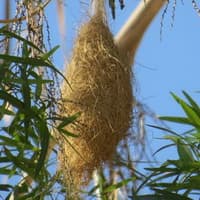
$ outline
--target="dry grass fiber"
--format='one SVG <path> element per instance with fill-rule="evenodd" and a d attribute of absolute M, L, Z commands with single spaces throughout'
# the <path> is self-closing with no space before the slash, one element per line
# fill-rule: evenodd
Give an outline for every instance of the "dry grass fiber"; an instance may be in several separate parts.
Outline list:
<path fill-rule="evenodd" d="M 59 143 L 60 147 L 60 153 L 59 158 L 61 167 L 67 183 L 71 179 L 75 185 L 83 185 L 88 183 L 94 170 L 106 162 L 110 161 L 120 140 L 126 137 L 128 130 L 131 125 L 132 117 L 133 99 L 131 81 L 132 83 L 132 76 L 131 67 L 126 64 L 126 58 L 121 55 L 114 43 L 112 35 L 108 27 L 98 15 L 94 15 L 89 21 L 81 26 L 78 36 L 75 42 L 70 62 L 65 71 L 65 75 L 71 86 L 71 89 L 68 84 L 64 82 L 62 89 L 64 104 L 63 112 L 65 116 L 70 116 L 80 112 L 81 114 L 75 123 L 65 127 L 68 131 L 79 135 L 79 138 L 66 137 L 65 141 L 60 135 Z"/>

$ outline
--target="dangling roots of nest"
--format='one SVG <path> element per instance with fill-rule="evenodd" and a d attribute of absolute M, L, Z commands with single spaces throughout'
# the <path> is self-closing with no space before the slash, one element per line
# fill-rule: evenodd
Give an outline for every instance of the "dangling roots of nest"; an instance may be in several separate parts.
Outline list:
<path fill-rule="evenodd" d="M 88 23 L 84 24 L 81 28 L 75 43 L 71 60 L 66 70 L 65 75 L 70 84 L 64 83 L 62 93 L 64 102 L 62 114 L 66 116 L 71 116 L 78 113 L 81 113 L 76 122 L 66 127 L 66 131 L 79 135 L 77 138 L 58 136 L 60 149 L 59 157 L 60 163 L 60 167 L 63 173 L 65 181 L 69 183 L 71 178 L 75 186 L 87 184 L 91 177 L 93 171 L 104 163 L 110 161 L 120 140 L 126 136 L 131 124 L 133 103 L 133 99 L 131 83 L 132 79 L 131 67 L 127 64 L 126 59 L 119 52 L 113 41 L 113 37 L 108 27 L 98 15 L 92 17 Z"/>

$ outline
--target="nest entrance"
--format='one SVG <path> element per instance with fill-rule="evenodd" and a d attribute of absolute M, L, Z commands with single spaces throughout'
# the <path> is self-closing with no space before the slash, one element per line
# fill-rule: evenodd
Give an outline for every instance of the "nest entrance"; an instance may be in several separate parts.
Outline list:
<path fill-rule="evenodd" d="M 94 15 L 89 21 L 81 26 L 78 36 L 75 42 L 70 62 L 65 71 L 65 75 L 70 84 L 71 89 L 67 83 L 63 83 L 62 94 L 64 102 L 64 116 L 70 116 L 77 113 L 81 113 L 76 122 L 66 127 L 68 131 L 80 136 L 76 138 L 67 137 L 64 141 L 63 136 L 59 136 L 60 156 L 59 154 L 60 165 L 66 180 L 69 180 L 69 173 L 75 185 L 80 185 L 87 184 L 91 177 L 93 171 L 104 163 L 110 161 L 120 140 L 127 136 L 127 132 L 131 125 L 133 103 L 132 84 L 132 75 L 131 68 L 128 64 L 126 58 L 121 55 L 113 41 L 113 37 L 106 23 L 98 15 Z"/>

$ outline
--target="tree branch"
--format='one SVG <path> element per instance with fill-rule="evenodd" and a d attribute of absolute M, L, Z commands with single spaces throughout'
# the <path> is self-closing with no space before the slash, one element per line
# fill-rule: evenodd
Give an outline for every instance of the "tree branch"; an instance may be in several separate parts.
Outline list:
<path fill-rule="evenodd" d="M 115 37 L 115 42 L 116 44 L 122 52 L 126 52 L 128 55 L 130 59 L 130 63 L 132 63 L 138 46 L 146 30 L 156 15 L 167 1 L 168 0 L 141 0 L 140 4 L 138 6 L 133 12 L 126 23 L 123 26 Z"/>

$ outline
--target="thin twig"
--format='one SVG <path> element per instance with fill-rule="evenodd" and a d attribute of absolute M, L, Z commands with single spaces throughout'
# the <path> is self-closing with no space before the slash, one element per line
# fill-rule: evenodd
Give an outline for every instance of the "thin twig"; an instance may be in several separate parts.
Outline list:
<path fill-rule="evenodd" d="M 25 20 L 26 20 L 27 16 L 21 16 L 23 17 L 8 19 L 0 19 L 0 23 L 6 24 L 18 22 Z M 31 14 L 31 16 L 33 16 L 37 14 L 39 10 L 43 9 L 48 5 L 51 0 L 46 0 L 43 4 L 39 5 Z"/>

